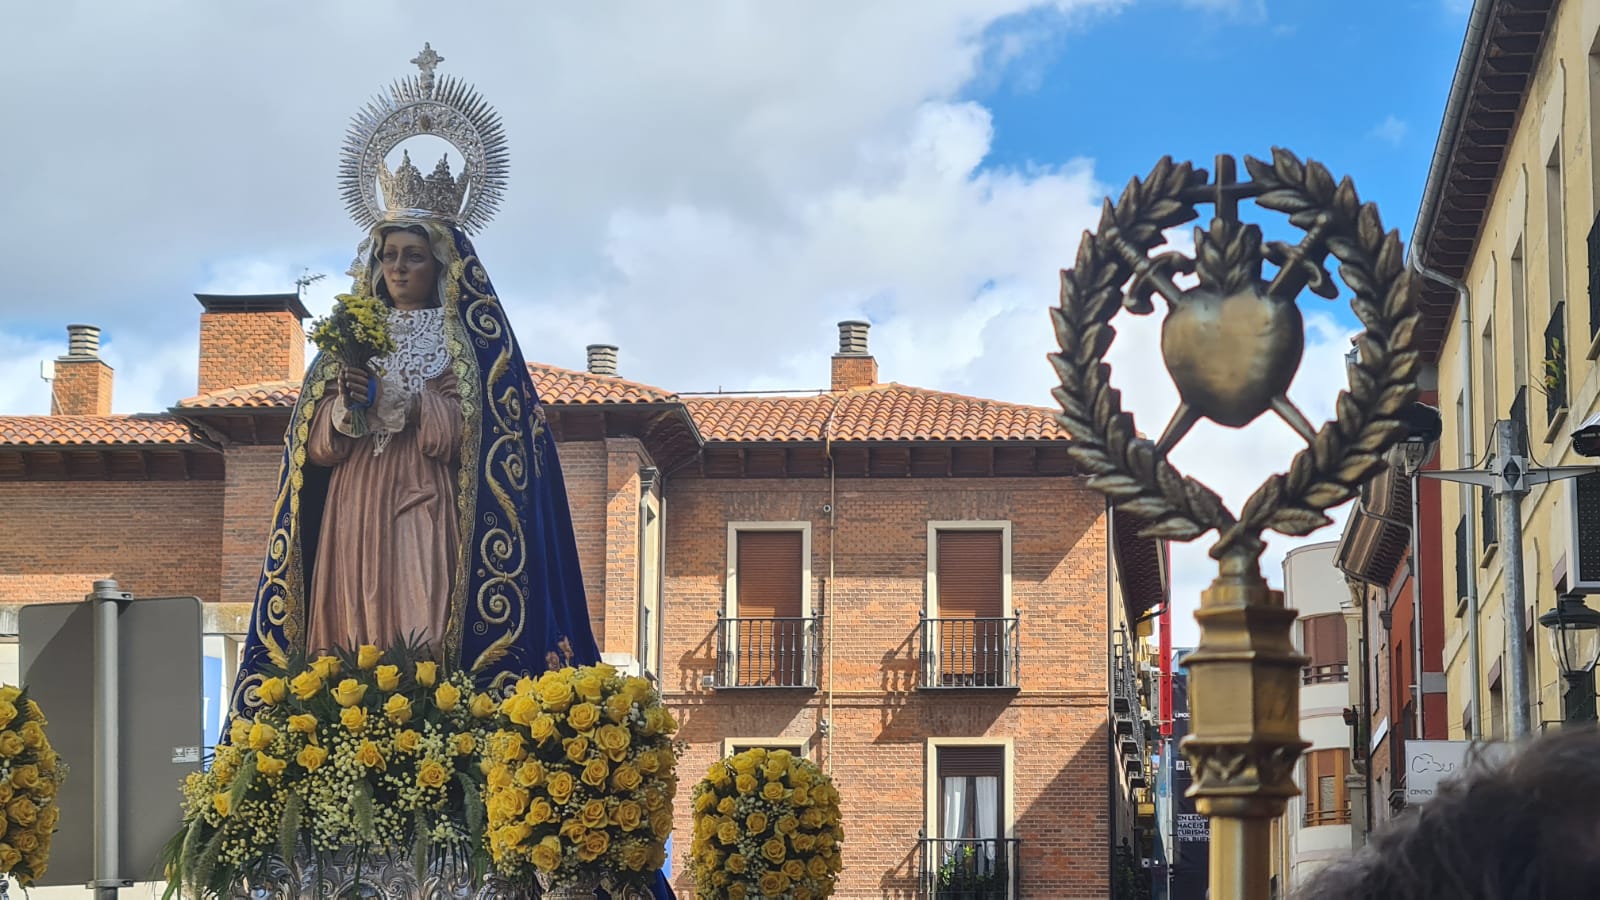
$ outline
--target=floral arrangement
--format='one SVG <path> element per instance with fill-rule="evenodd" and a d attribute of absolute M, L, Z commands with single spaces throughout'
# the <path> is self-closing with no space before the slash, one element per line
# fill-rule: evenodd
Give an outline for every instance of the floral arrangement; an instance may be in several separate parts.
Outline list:
<path fill-rule="evenodd" d="M 373 359 L 395 352 L 396 344 L 388 329 L 389 308 L 380 298 L 359 294 L 342 294 L 337 296 L 330 315 L 315 320 L 308 332 L 309 339 L 320 350 L 336 358 L 344 365 L 351 368 L 367 368 Z M 366 432 L 365 408 L 353 405 L 350 411 L 353 429 L 360 435 Z"/>
<path fill-rule="evenodd" d="M 255 690 L 262 705 L 254 720 L 234 719 L 228 742 L 217 747 L 209 769 L 186 779 L 184 826 L 166 847 L 168 897 L 185 887 L 198 896 L 222 896 L 237 879 L 261 873 L 270 861 L 292 864 L 297 853 L 308 851 L 320 858 L 351 846 L 404 850 L 420 865 L 444 862 L 483 866 L 479 849 L 484 818 L 479 760 L 496 704 L 489 695 L 474 692 L 467 674 L 445 673 L 417 647 L 405 644 L 385 652 L 369 644 L 295 666 L 293 671 L 272 672 Z"/>
<path fill-rule="evenodd" d="M 47 722 L 37 703 L 27 697 L 26 691 L 9 685 L 0 687 L 0 809 L 0 871 L 8 874 L 24 887 L 34 884 L 46 871 L 53 837 L 59 817 L 56 796 L 66 774 L 66 765 L 60 762 L 44 731 Z"/>
<path fill-rule="evenodd" d="M 689 866 L 699 900 L 743 900 L 748 897 L 789 897 L 795 900 L 818 900 L 832 895 L 841 866 L 840 846 L 843 840 L 838 791 L 814 763 L 785 751 L 756 748 L 712 764 L 706 777 L 693 790 L 694 832 Z"/>
<path fill-rule="evenodd" d="M 672 831 L 677 751 L 671 739 L 678 725 L 647 679 L 620 676 L 612 666 L 599 665 L 550 671 L 536 679 L 523 678 L 500 706 L 499 730 L 488 737 L 484 802 L 489 816 L 485 840 L 493 865 L 510 879 L 536 878 L 546 888 L 591 889 L 598 884 L 617 890 L 646 889 L 665 860 L 665 841 Z"/>

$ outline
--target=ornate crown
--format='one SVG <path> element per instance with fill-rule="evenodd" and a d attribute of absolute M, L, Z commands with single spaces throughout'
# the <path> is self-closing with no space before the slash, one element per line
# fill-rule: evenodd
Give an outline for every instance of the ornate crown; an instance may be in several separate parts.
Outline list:
<path fill-rule="evenodd" d="M 376 96 L 353 120 L 342 152 L 339 178 L 342 194 L 352 217 L 364 230 L 392 218 L 437 218 L 472 232 L 482 228 L 492 217 L 504 193 L 509 161 L 504 133 L 497 114 L 470 86 L 449 76 L 436 77 L 433 70 L 444 60 L 426 42 L 423 51 L 412 61 L 422 72 L 393 82 L 387 93 Z M 397 170 L 390 172 L 385 157 L 404 140 L 421 135 L 433 135 L 448 141 L 466 160 L 459 178 L 452 175 L 447 157 L 426 177 L 411 163 L 408 150 Z"/>

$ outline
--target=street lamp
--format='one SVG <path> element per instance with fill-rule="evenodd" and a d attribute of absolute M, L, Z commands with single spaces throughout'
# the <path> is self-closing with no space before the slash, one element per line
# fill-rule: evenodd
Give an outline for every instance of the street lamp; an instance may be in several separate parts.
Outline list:
<path fill-rule="evenodd" d="M 1560 597 L 1555 607 L 1540 616 L 1537 622 L 1548 630 L 1551 647 L 1562 674 L 1568 682 L 1564 705 L 1566 722 L 1572 723 L 1597 721 L 1594 669 L 1600 656 L 1600 613 L 1588 607 L 1581 594 L 1569 593 Z"/>

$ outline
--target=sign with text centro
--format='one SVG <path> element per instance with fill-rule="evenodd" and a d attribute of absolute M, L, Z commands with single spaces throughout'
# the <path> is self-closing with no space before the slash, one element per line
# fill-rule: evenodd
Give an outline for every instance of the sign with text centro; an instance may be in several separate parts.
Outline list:
<path fill-rule="evenodd" d="M 1495 763 L 1510 752 L 1510 745 L 1498 742 L 1481 742 L 1475 745 L 1469 741 L 1409 740 L 1405 744 L 1405 798 L 1407 805 L 1425 803 L 1433 797 L 1442 783 L 1463 773 L 1471 767 Z"/>

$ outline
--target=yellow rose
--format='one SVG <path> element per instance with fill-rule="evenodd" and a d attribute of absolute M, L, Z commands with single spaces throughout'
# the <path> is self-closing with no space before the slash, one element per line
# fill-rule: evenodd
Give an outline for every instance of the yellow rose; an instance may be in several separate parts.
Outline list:
<path fill-rule="evenodd" d="M 524 739 L 520 733 L 502 730 L 494 733 L 490 739 L 490 752 L 495 758 L 505 761 L 514 761 L 523 759 L 527 756 Z"/>
<path fill-rule="evenodd" d="M 549 801 L 543 797 L 536 797 L 531 802 L 524 820 L 531 826 L 538 826 L 550 820 L 554 814 L 553 809 Z"/>
<path fill-rule="evenodd" d="M 590 800 L 579 810 L 578 821 L 588 829 L 599 829 L 605 827 L 609 820 L 609 816 L 604 802 L 600 800 Z"/>
<path fill-rule="evenodd" d="M 296 757 L 296 762 L 308 772 L 314 772 L 325 762 L 328 756 L 328 752 L 325 748 L 315 745 L 308 745 L 299 751 Z"/>
<path fill-rule="evenodd" d="M 495 713 L 497 704 L 488 694 L 475 694 L 470 701 L 469 708 L 472 717 L 480 719 L 487 718 Z"/>
<path fill-rule="evenodd" d="M 212 798 L 214 808 L 218 815 L 225 818 L 230 815 L 231 809 L 231 796 L 229 792 L 220 792 L 214 794 Z M 0 867 L 7 867 L 3 859 L 0 859 Z"/>
<path fill-rule="evenodd" d="M 287 722 L 289 731 L 306 734 L 315 734 L 318 722 L 315 716 L 311 714 L 297 714 L 289 717 Z"/>
<path fill-rule="evenodd" d="M 787 857 L 787 848 L 782 838 L 774 837 L 764 842 L 761 847 L 762 856 L 774 865 L 780 863 Z"/>
<path fill-rule="evenodd" d="M 618 790 L 630 792 L 638 788 L 642 781 L 642 777 L 636 768 L 627 764 L 621 764 L 612 775 L 612 783 Z"/>
<path fill-rule="evenodd" d="M 276 730 L 271 726 L 263 722 L 258 722 L 252 725 L 247 736 L 247 744 L 252 749 L 261 750 L 270 746 L 277 736 Z"/>
<path fill-rule="evenodd" d="M 358 733 L 365 728 L 367 717 L 365 709 L 360 707 L 349 707 L 342 710 L 340 714 L 341 722 L 347 730 L 353 733 Z"/>
<path fill-rule="evenodd" d="M 433 661 L 418 661 L 415 666 L 415 679 L 419 686 L 426 688 L 434 686 L 437 679 L 437 663 Z"/>
<path fill-rule="evenodd" d="M 732 773 L 728 766 L 718 761 L 708 771 L 707 778 L 718 790 L 725 790 L 732 780 Z"/>
<path fill-rule="evenodd" d="M 0 700 L 0 727 L 7 725 L 17 717 L 17 710 L 15 704 L 9 701 Z"/>
<path fill-rule="evenodd" d="M 797 807 L 804 807 L 810 805 L 809 788 L 803 786 L 799 786 L 794 789 L 790 799 L 792 804 Z"/>
<path fill-rule="evenodd" d="M 236 745 L 243 745 L 247 743 L 248 739 L 249 730 L 252 724 L 250 720 L 243 718 L 236 718 L 232 720 L 230 727 L 230 741 Z"/>
<path fill-rule="evenodd" d="M 502 711 L 512 723 L 526 727 L 530 725 L 539 712 L 538 702 L 532 697 L 518 694 L 506 699 L 502 705 Z"/>
<path fill-rule="evenodd" d="M 306 671 L 295 676 L 291 681 L 289 687 L 294 696 L 302 701 L 314 698 L 322 689 L 324 682 L 321 676 L 314 671 Z"/>
<path fill-rule="evenodd" d="M 671 734 L 677 731 L 678 725 L 676 720 L 672 713 L 664 707 L 655 706 L 648 709 L 645 714 L 645 733 L 650 734 Z"/>
<path fill-rule="evenodd" d="M 514 695 L 533 696 L 537 694 L 538 688 L 543 680 L 537 680 L 525 675 L 518 679 L 514 686 Z"/>
<path fill-rule="evenodd" d="M 28 790 L 38 785 L 38 772 L 36 767 L 32 765 L 23 765 L 14 770 L 12 774 L 12 783 L 17 789 Z"/>
<path fill-rule="evenodd" d="M 582 782 L 594 788 L 600 788 L 604 786 L 610 773 L 607 763 L 603 760 L 595 759 L 585 765 L 581 775 Z"/>
<path fill-rule="evenodd" d="M 617 693 L 605 698 L 604 705 L 606 716 L 611 722 L 620 724 L 627 720 L 633 705 L 631 697 L 624 693 Z"/>
<path fill-rule="evenodd" d="M 387 700 L 384 710 L 385 716 L 393 723 L 398 725 L 404 724 L 412 718 L 412 710 L 410 702 L 403 694 L 393 694 Z"/>
<path fill-rule="evenodd" d="M 789 839 L 791 844 L 796 851 L 803 853 L 809 852 L 815 848 L 816 842 L 813 836 L 802 833 L 791 835 Z"/>
<path fill-rule="evenodd" d="M 726 870 L 735 875 L 743 874 L 747 869 L 748 863 L 746 858 L 741 853 L 731 853 L 725 862 Z"/>
<path fill-rule="evenodd" d="M 357 661 L 358 669 L 369 670 L 375 667 L 381 659 L 383 653 L 376 647 L 369 644 L 363 644 L 358 648 Z"/>
<path fill-rule="evenodd" d="M 763 787 L 761 793 L 762 798 L 770 802 L 777 802 L 784 799 L 785 789 L 781 783 L 777 782 L 767 782 Z"/>
<path fill-rule="evenodd" d="M 807 870 L 811 877 L 818 879 L 826 878 L 829 873 L 829 867 L 826 860 L 819 856 L 814 856 L 807 862 L 806 866 Z"/>
<path fill-rule="evenodd" d="M 625 832 L 635 831 L 643 822 L 643 809 L 636 801 L 626 800 L 618 804 L 612 815 L 612 821 Z"/>
<path fill-rule="evenodd" d="M 715 833 L 717 840 L 723 844 L 730 846 L 736 844 L 739 838 L 739 831 L 737 825 L 731 820 L 723 820 L 717 827 Z"/>
<path fill-rule="evenodd" d="M 22 692 L 20 688 L 10 685 L 0 685 L 0 700 L 7 702 L 14 702 L 20 698 Z"/>
<path fill-rule="evenodd" d="M 533 864 L 539 869 L 546 872 L 554 871 L 559 865 L 561 861 L 561 841 L 553 835 L 544 837 L 530 852 L 530 858 Z"/>
<path fill-rule="evenodd" d="M 565 751 L 565 756 L 570 762 L 579 763 L 584 761 L 588 754 L 589 746 L 589 740 L 581 735 L 576 737 L 562 740 Z"/>
<path fill-rule="evenodd" d="M 605 753 L 614 761 L 620 761 L 625 758 L 631 743 L 631 739 L 628 730 L 617 725 L 608 724 L 600 727 L 596 734 L 596 742 Z"/>
<path fill-rule="evenodd" d="M 595 702 L 599 701 L 602 697 L 604 686 L 602 677 L 595 674 L 586 674 L 578 678 L 574 683 L 574 688 L 577 694 L 586 701 Z"/>
<path fill-rule="evenodd" d="M 716 806 L 718 799 L 714 793 L 709 791 L 705 791 L 697 794 L 693 797 L 692 806 L 695 813 L 706 813 L 710 811 Z"/>
<path fill-rule="evenodd" d="M 10 758 L 19 754 L 25 749 L 25 745 L 20 735 L 15 732 L 7 731 L 0 733 L 0 757 Z"/>
<path fill-rule="evenodd" d="M 795 859 L 789 859 L 784 862 L 781 869 L 784 875 L 793 880 L 798 880 L 804 878 L 806 874 L 805 864 Z"/>
<path fill-rule="evenodd" d="M 518 784 L 525 787 L 537 787 L 544 782 L 547 774 L 545 768 L 541 762 L 536 759 L 529 759 L 518 768 L 515 774 L 515 779 Z"/>
<path fill-rule="evenodd" d="M 368 768 L 385 768 L 385 761 L 380 750 L 376 744 L 370 740 L 363 740 L 355 754 L 356 761 Z"/>
<path fill-rule="evenodd" d="M 581 702 L 571 707 L 567 714 L 568 724 L 577 732 L 588 732 L 595 728 L 599 722 L 601 714 L 600 708 L 590 702 Z"/>
<path fill-rule="evenodd" d="M 5 804 L 13 797 L 13 790 L 9 782 L 0 782 L 0 804 Z"/>
<path fill-rule="evenodd" d="M 748 774 L 753 775 L 759 765 L 753 753 L 748 750 L 733 757 L 729 762 L 734 772 L 741 775 Z"/>
<path fill-rule="evenodd" d="M 738 792 L 746 795 L 754 793 L 759 785 L 754 775 L 748 774 L 739 774 L 735 780 L 735 785 Z"/>
<path fill-rule="evenodd" d="M 539 699 L 545 710 L 553 712 L 565 712 L 571 704 L 573 699 L 572 685 L 563 679 L 552 679 L 541 686 L 539 693 Z"/>
<path fill-rule="evenodd" d="M 759 811 L 755 811 L 746 816 L 745 821 L 747 832 L 752 837 L 759 836 L 766 831 L 769 821 L 768 816 L 765 812 Z"/>
<path fill-rule="evenodd" d="M 258 695 L 262 702 L 270 706 L 275 706 L 283 702 L 287 696 L 287 686 L 283 678 L 273 677 L 264 680 L 257 690 Z"/>
<path fill-rule="evenodd" d="M 793 833 L 797 830 L 799 823 L 797 819 L 792 815 L 785 815 L 777 821 L 775 826 L 777 833 L 784 835 L 789 835 Z"/>
<path fill-rule="evenodd" d="M 554 717 L 542 713 L 535 717 L 529 726 L 530 736 L 541 745 L 556 735 L 556 727 Z"/>
<path fill-rule="evenodd" d="M 639 753 L 633 764 L 643 773 L 647 775 L 656 774 L 660 768 L 660 760 L 656 751 L 648 750 Z"/>
<path fill-rule="evenodd" d="M 621 860 L 624 867 L 634 871 L 642 871 L 649 862 L 649 848 L 644 843 L 635 841 L 625 845 L 621 852 Z"/>
<path fill-rule="evenodd" d="M 746 886 L 742 883 L 734 883 L 727 886 L 726 891 L 727 900 L 747 900 L 748 896 Z"/>
<path fill-rule="evenodd" d="M 601 856 L 609 849 L 610 839 L 608 833 L 601 831 L 596 831 L 588 834 L 578 852 L 579 859 L 585 862 L 591 862 Z"/>
<path fill-rule="evenodd" d="M 735 813 L 737 806 L 736 801 L 731 797 L 725 797 L 720 800 L 717 807 L 717 811 L 724 816 L 730 816 Z"/>
<path fill-rule="evenodd" d="M 398 665 L 381 665 L 376 668 L 374 674 L 377 685 L 380 690 L 387 692 L 395 691 L 399 685 L 400 679 Z"/>
<path fill-rule="evenodd" d="M 468 755 L 472 753 L 476 750 L 477 746 L 476 738 L 473 734 L 466 732 L 455 734 L 451 742 L 453 751 L 455 755 Z"/>
<path fill-rule="evenodd" d="M 11 837 L 10 842 L 16 849 L 25 853 L 31 853 L 39 848 L 39 838 L 32 831 L 20 831 Z M 35 872 L 36 876 L 41 873 Z"/>
<path fill-rule="evenodd" d="M 673 832 L 673 817 L 670 809 L 662 809 L 652 814 L 650 818 L 650 825 L 655 837 L 663 841 Z"/>
<path fill-rule="evenodd" d="M 488 786 L 496 790 L 502 790 L 510 788 L 514 781 L 510 769 L 503 765 L 492 765 L 486 774 Z"/>
<path fill-rule="evenodd" d="M 343 707 L 351 707 L 361 702 L 364 698 L 368 687 L 354 679 L 346 678 L 333 690 L 332 695 L 337 703 Z"/>
<path fill-rule="evenodd" d="M 787 888 L 787 877 L 780 872 L 769 871 L 762 874 L 757 885 L 764 895 L 768 897 L 777 897 L 784 893 Z"/>
<path fill-rule="evenodd" d="M 434 703 L 442 711 L 448 712 L 453 710 L 459 703 L 461 696 L 461 692 L 454 684 L 448 682 L 438 685 L 434 692 Z"/>
<path fill-rule="evenodd" d="M 819 808 L 813 807 L 806 810 L 801 817 L 801 822 L 806 828 L 814 830 L 822 826 L 824 817 L 822 812 Z"/>
<path fill-rule="evenodd" d="M 410 729 L 405 729 L 395 734 L 393 741 L 395 750 L 406 753 L 414 753 L 419 748 L 422 735 L 417 731 Z"/>
<path fill-rule="evenodd" d="M 342 667 L 336 656 L 325 655 L 320 657 L 311 664 L 311 671 L 320 679 L 324 681 L 332 678 L 340 673 Z"/>
<path fill-rule="evenodd" d="M 280 776 L 286 768 L 287 761 L 264 754 L 259 754 L 256 759 L 257 773 L 272 777 Z"/>
<path fill-rule="evenodd" d="M 12 799 L 6 808 L 6 812 L 13 823 L 25 827 L 33 825 L 37 815 L 38 807 L 31 799 L 24 797 Z"/>
<path fill-rule="evenodd" d="M 564 805 L 570 799 L 575 787 L 574 779 L 569 772 L 561 771 L 550 775 L 547 780 L 546 789 L 552 802 L 558 805 Z"/>
<path fill-rule="evenodd" d="M 424 762 L 418 771 L 418 784 L 423 787 L 430 788 L 439 788 L 445 785 L 449 780 L 449 772 L 445 767 L 436 761 L 431 759 Z"/>

